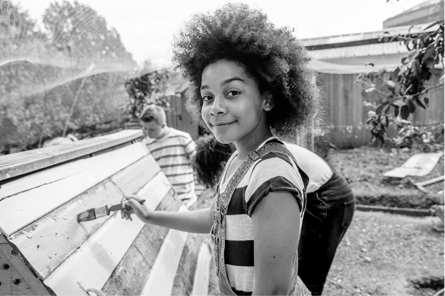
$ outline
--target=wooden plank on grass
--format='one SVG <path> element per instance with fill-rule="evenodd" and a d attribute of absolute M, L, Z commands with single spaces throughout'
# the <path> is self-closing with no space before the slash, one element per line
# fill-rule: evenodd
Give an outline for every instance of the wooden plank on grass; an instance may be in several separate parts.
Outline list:
<path fill-rule="evenodd" d="M 50 287 L 58 294 L 77 294 L 83 292 L 80 287 L 101 289 L 108 280 L 113 271 L 126 253 L 145 224 L 136 218 L 131 221 L 121 219 L 119 213 L 109 219 L 95 232 L 68 258 L 52 273 L 45 279 L 45 283 Z M 171 188 L 165 184 L 166 176 L 160 171 L 153 179 L 136 194 L 147 200 L 154 200 L 159 202 L 147 202 L 146 206 L 151 209 L 155 209 Z M 152 186 L 158 188 L 157 191 L 151 190 Z"/>
<path fill-rule="evenodd" d="M 375 206 L 365 205 L 356 205 L 356 210 L 363 211 L 379 211 L 394 214 L 406 215 L 411 216 L 423 217 L 427 216 L 431 216 L 431 214 L 430 210 L 422 209 L 399 208 L 393 207 Z"/>
<path fill-rule="evenodd" d="M 88 160 L 95 162 L 95 166 L 87 170 L 74 175 L 15 195 L 0 201 L 0 229 L 8 236 L 37 220 L 58 207 L 67 202 L 131 164 L 147 154 L 147 149 L 140 142 L 111 152 L 94 157 Z"/>
<path fill-rule="evenodd" d="M 116 133 L 99 137 L 83 140 L 69 144 L 65 144 L 53 146 L 7 155 L 0 157 L 0 181 L 21 175 L 77 158 L 129 142 L 142 136 L 142 130 L 125 130 Z"/>
<path fill-rule="evenodd" d="M 0 262 L 4 262 L 1 267 L 3 269 L 0 273 L 0 295 L 50 295 L 41 282 L 31 271 L 28 265 L 20 256 L 19 250 L 8 243 L 8 242 L 4 236 L 0 234 Z M 3 264 L 9 265 L 7 267 Z"/>
<path fill-rule="evenodd" d="M 188 233 L 170 229 L 164 241 L 157 257 L 149 278 L 140 295 L 171 295 L 173 284 L 180 259 L 188 234 Z M 181 206 L 180 211 L 187 211 L 186 206 Z"/>

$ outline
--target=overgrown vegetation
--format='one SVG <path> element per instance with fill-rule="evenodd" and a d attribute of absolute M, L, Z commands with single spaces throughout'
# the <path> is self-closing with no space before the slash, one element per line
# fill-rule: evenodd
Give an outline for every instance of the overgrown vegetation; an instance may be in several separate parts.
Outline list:
<path fill-rule="evenodd" d="M 128 98 L 125 82 L 135 75 L 137 66 L 131 55 L 125 48 L 117 31 L 109 27 L 105 19 L 90 7 L 75 1 L 52 2 L 45 11 L 42 19 L 43 27 L 39 27 L 36 20 L 32 19 L 27 11 L 7 0 L 0 0 L 0 154 L 37 147 L 46 139 L 84 130 L 88 128 L 94 130 L 110 130 L 118 128 L 128 119 L 126 115 Z"/>
<path fill-rule="evenodd" d="M 408 55 L 401 60 L 401 65 L 389 73 L 386 69 L 375 70 L 357 76 L 357 81 L 364 85 L 363 95 L 368 102 L 367 106 L 374 106 L 374 111 L 369 111 L 367 123 L 370 127 L 372 135 L 383 144 L 386 141 L 390 141 L 399 147 L 410 147 L 415 143 L 419 143 L 427 150 L 435 149 L 439 146 L 443 147 L 443 121 L 438 132 L 433 133 L 413 124 L 411 119 L 418 107 L 425 109 L 428 108 L 429 102 L 428 92 L 432 89 L 443 88 L 444 79 L 443 72 L 444 60 L 444 20 L 434 22 L 425 28 L 423 32 L 397 36 L 391 38 L 383 36 L 390 42 L 396 41 L 403 43 L 409 51 Z M 398 131 L 398 136 L 393 139 L 387 137 L 387 129 L 391 123 Z M 442 75 L 437 85 L 430 85 L 432 75 Z"/>
<path fill-rule="evenodd" d="M 139 72 L 131 78 L 125 81 L 125 87 L 130 99 L 127 108 L 127 113 L 129 117 L 129 120 L 135 120 L 138 118 L 145 106 L 155 103 L 163 107 L 167 112 L 170 108 L 168 99 L 165 95 L 167 91 L 167 82 L 174 74 L 167 70 L 161 70 L 155 71 L 150 69 L 150 65 L 145 65 L 143 70 Z"/>

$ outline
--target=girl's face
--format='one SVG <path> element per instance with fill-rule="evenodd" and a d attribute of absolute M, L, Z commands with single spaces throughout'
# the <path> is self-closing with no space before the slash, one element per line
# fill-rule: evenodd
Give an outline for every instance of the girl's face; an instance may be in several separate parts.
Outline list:
<path fill-rule="evenodd" d="M 203 99 L 203 103 L 201 113 L 203 120 L 219 142 L 224 143 L 247 144 L 257 142 L 258 138 L 262 136 L 269 131 L 266 121 L 266 111 L 270 110 L 263 97 L 260 93 L 256 82 L 246 74 L 245 69 L 234 62 L 225 60 L 221 60 L 207 66 L 202 73 L 201 95 Z"/>

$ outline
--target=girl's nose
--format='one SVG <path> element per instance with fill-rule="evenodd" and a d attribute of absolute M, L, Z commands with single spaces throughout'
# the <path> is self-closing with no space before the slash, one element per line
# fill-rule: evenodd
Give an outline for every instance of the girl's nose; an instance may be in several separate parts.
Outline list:
<path fill-rule="evenodd" d="M 223 104 L 223 100 L 217 97 L 215 97 L 213 101 L 213 103 L 210 109 L 210 114 L 214 116 L 216 116 L 221 115 L 225 113 L 225 108 Z"/>

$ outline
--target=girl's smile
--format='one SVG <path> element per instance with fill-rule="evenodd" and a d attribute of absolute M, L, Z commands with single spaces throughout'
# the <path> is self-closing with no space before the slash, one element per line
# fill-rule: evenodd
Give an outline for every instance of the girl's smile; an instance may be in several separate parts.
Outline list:
<path fill-rule="evenodd" d="M 235 143 L 240 153 L 241 152 L 238 148 L 251 150 L 255 150 L 260 143 L 272 135 L 266 121 L 266 112 L 273 108 L 267 106 L 263 97 L 260 92 L 255 80 L 247 75 L 243 67 L 234 62 L 225 60 L 221 60 L 207 66 L 204 70 L 202 74 L 201 94 L 203 101 L 201 114 L 205 123 L 215 136 L 219 142 L 226 143 Z"/>

